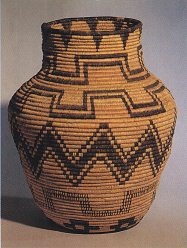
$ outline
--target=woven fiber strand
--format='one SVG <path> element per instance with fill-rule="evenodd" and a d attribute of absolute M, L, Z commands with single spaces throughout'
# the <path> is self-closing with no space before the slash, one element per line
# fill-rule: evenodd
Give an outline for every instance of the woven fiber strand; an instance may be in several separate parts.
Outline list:
<path fill-rule="evenodd" d="M 89 233 L 96 233 L 120 231 L 133 227 L 140 221 L 148 210 L 154 198 L 161 174 L 170 153 L 176 118 L 176 106 L 172 95 L 162 82 L 144 66 L 141 42 L 142 23 L 137 20 L 118 17 L 86 17 L 82 18 L 68 18 L 42 24 L 43 44 L 43 60 L 42 69 L 28 81 L 22 85 L 12 98 L 9 105 L 9 118 L 11 129 L 32 194 L 37 205 L 42 209 L 46 216 L 64 227 L 76 232 Z"/>

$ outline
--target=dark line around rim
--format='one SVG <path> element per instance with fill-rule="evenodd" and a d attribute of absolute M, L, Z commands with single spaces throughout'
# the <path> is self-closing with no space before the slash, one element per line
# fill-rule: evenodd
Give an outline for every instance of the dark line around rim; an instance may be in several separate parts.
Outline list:
<path fill-rule="evenodd" d="M 57 24 L 62 24 L 62 25 L 70 22 L 71 21 L 89 21 L 91 24 L 93 21 L 93 25 L 96 20 L 99 21 L 120 21 L 127 22 L 127 24 L 131 22 L 133 24 L 127 28 L 123 30 L 105 31 L 98 31 L 95 33 L 102 35 L 110 35 L 119 34 L 121 35 L 125 33 L 129 33 L 134 31 L 139 28 L 141 29 L 143 24 L 142 23 L 142 22 L 136 19 L 128 18 L 124 17 L 106 16 L 96 16 L 98 17 L 92 16 L 94 17 L 80 17 L 66 18 L 60 19 L 45 23 L 42 24 L 41 27 L 42 32 L 46 32 L 60 34 L 80 35 L 87 36 L 93 35 L 93 32 L 91 31 L 81 31 L 81 24 L 80 26 L 80 30 L 74 31 L 75 30 L 72 31 L 68 29 L 55 29 L 51 26 Z"/>

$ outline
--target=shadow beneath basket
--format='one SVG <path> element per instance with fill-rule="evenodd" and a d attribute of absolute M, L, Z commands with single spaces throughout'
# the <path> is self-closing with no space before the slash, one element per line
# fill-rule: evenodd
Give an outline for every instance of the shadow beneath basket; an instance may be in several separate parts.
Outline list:
<path fill-rule="evenodd" d="M 3 198 L 2 196 L 1 207 L 2 207 L 1 218 L 4 219 L 15 222 L 34 227 L 43 229 L 56 231 L 68 233 L 75 233 L 70 230 L 64 228 L 56 224 L 45 216 L 41 210 L 36 206 L 33 200 L 28 198 L 24 198 L 10 197 L 4 196 Z"/>

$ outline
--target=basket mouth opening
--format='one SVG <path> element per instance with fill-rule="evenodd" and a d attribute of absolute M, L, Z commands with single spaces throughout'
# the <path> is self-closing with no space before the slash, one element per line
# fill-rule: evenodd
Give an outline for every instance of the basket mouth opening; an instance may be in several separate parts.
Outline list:
<path fill-rule="evenodd" d="M 84 17 L 70 18 L 66 18 L 45 23 L 42 24 L 42 30 L 54 33 L 66 33 L 84 35 L 92 35 L 93 33 L 98 34 L 105 35 L 120 34 L 132 32 L 137 29 L 142 27 L 142 25 L 141 21 L 135 19 L 129 18 L 120 17 L 106 16 L 101 16 L 97 17 Z"/>

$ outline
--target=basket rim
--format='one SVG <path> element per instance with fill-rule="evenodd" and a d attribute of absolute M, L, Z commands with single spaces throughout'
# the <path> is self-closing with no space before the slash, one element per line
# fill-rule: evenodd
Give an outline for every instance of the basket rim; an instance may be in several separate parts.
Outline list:
<path fill-rule="evenodd" d="M 41 26 L 42 32 L 57 33 L 63 34 L 66 35 L 77 35 L 88 36 L 93 35 L 93 31 L 82 31 L 81 28 L 81 24 L 80 26 L 80 30 L 76 30 L 59 29 L 55 29 L 52 25 L 59 24 L 68 23 L 72 21 L 90 21 L 90 23 L 94 25 L 94 21 L 100 20 L 107 21 L 111 21 L 115 22 L 116 21 L 120 21 L 127 22 L 128 25 L 129 23 L 129 27 L 125 28 L 124 30 L 104 31 L 96 31 L 95 34 L 98 35 L 113 35 L 117 34 L 122 35 L 127 34 L 133 32 L 137 29 L 141 29 L 143 25 L 141 21 L 136 19 L 118 16 L 92 16 L 90 17 L 76 17 L 59 19 L 52 21 L 43 23 Z"/>

